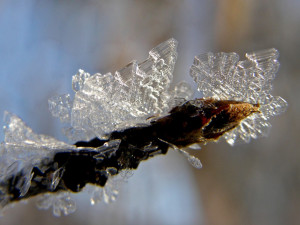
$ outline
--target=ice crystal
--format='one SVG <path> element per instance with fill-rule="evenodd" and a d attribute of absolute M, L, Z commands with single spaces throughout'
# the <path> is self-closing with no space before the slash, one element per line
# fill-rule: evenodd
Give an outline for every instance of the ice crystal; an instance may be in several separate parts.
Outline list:
<path fill-rule="evenodd" d="M 18 173 L 22 173 L 21 178 L 16 182 L 15 188 L 19 190 L 21 196 L 25 196 L 29 189 L 33 175 L 32 170 L 34 166 L 41 165 L 41 161 L 47 162 L 47 160 L 51 160 L 56 152 L 64 150 L 65 151 L 69 151 L 75 147 L 59 141 L 49 136 L 36 134 L 19 118 L 11 113 L 5 112 L 5 124 L 4 128 L 5 136 L 5 142 L 1 144 L 0 171 L 0 182 L 1 184 L 12 176 Z M 0 206 L 4 207 L 8 201 L 8 196 L 4 188 L 0 194 Z M 56 176 L 53 185 L 59 181 Z M 42 170 L 47 168 L 40 167 L 41 171 Z"/>
<path fill-rule="evenodd" d="M 82 89 L 86 79 L 90 77 L 90 74 L 83 71 L 84 70 L 79 69 L 78 73 L 77 74 L 73 76 L 72 81 L 72 87 L 74 91 L 75 92 L 80 91 Z"/>
<path fill-rule="evenodd" d="M 122 173 L 117 176 L 113 176 L 115 175 L 111 171 L 107 170 L 107 173 L 110 175 L 106 184 L 103 188 L 97 187 L 93 187 L 93 191 L 90 200 L 91 204 L 94 205 L 98 203 L 103 201 L 108 204 L 109 203 L 116 201 L 118 195 L 122 184 L 127 181 L 131 173 L 132 172 L 128 170 L 122 171 Z M 127 173 L 126 174 L 126 175 L 123 174 Z"/>
<path fill-rule="evenodd" d="M 59 183 L 61 179 L 64 172 L 64 167 L 63 169 L 62 167 L 58 169 L 53 172 L 50 178 L 49 187 L 48 187 L 50 191 L 54 191 Z"/>
<path fill-rule="evenodd" d="M 54 216 L 61 216 L 61 214 L 67 215 L 74 212 L 76 209 L 76 205 L 75 201 L 71 199 L 70 194 L 67 192 L 60 192 L 62 193 L 50 194 L 44 194 L 38 197 L 37 202 L 37 207 L 41 209 L 48 209 L 52 207 L 53 211 Z"/>
<path fill-rule="evenodd" d="M 57 140 L 49 136 L 36 134 L 19 118 L 11 113 L 5 112 L 5 121 L 6 123 L 4 127 L 5 137 L 5 141 L 2 145 L 2 149 L 0 161 L 0 178 L 3 179 L 10 176 L 14 173 L 18 172 L 22 169 L 27 175 L 27 171 L 31 171 L 32 167 L 36 165 L 39 165 L 42 160 L 50 159 L 55 153 L 55 152 L 64 150 L 69 151 L 75 147 L 73 146 Z M 26 177 L 31 176 L 29 173 Z M 24 185 L 26 186 L 25 181 L 24 179 Z M 26 170 L 23 168 L 27 168 Z"/>
<path fill-rule="evenodd" d="M 97 152 L 98 150 L 99 154 L 95 155 L 94 158 L 100 161 L 107 157 L 111 158 L 110 157 L 116 154 L 116 152 L 118 149 L 121 141 L 117 139 L 118 140 L 114 140 L 104 143 L 101 147 L 97 148 Z"/>
<path fill-rule="evenodd" d="M 194 93 L 194 92 L 191 87 L 191 85 L 184 81 L 182 81 L 175 85 L 174 89 L 170 91 L 170 96 L 171 96 L 169 105 L 170 107 L 171 108 L 178 105 L 182 104 L 193 97 Z"/>
<path fill-rule="evenodd" d="M 226 100 L 234 100 L 252 103 L 253 104 L 260 104 L 260 113 L 256 113 L 242 121 L 239 127 L 225 134 L 224 137 L 228 143 L 232 145 L 240 140 L 248 143 L 251 138 L 256 138 L 260 136 L 266 136 L 271 125 L 267 120 L 272 116 L 278 115 L 286 110 L 287 106 L 287 102 L 280 97 L 271 95 L 272 86 L 272 82 L 275 76 L 279 66 L 277 59 L 280 53 L 275 49 L 268 49 L 245 54 L 247 59 L 239 62 L 239 56 L 235 53 L 207 53 L 196 56 L 193 64 L 191 68 L 190 73 L 198 86 L 198 90 L 203 92 L 205 98 L 212 98 Z"/>
<path fill-rule="evenodd" d="M 71 112 L 72 102 L 71 98 L 69 94 L 65 94 L 65 95 L 51 97 L 48 101 L 49 107 L 49 109 L 53 116 L 58 117 L 59 117 L 62 122 L 65 123 L 70 122 L 71 116 Z"/>
<path fill-rule="evenodd" d="M 98 73 L 91 76 L 87 73 L 81 70 L 73 77 L 73 87 L 75 95 L 71 110 L 69 112 L 70 103 L 66 95 L 50 99 L 49 104 L 53 116 L 58 117 L 65 122 L 71 112 L 71 125 L 76 131 L 72 131 L 72 135 L 83 132 L 91 134 L 95 136 L 101 137 L 117 129 L 123 129 L 141 123 L 146 123 L 146 119 L 151 115 L 166 113 L 169 109 L 169 105 L 171 96 L 168 92 L 169 87 L 173 77 L 173 72 L 174 66 L 177 56 L 176 47 L 177 49 L 177 40 L 171 39 L 150 50 L 148 59 L 140 63 L 133 61 L 125 67 L 113 74 L 109 73 L 103 75 Z"/>

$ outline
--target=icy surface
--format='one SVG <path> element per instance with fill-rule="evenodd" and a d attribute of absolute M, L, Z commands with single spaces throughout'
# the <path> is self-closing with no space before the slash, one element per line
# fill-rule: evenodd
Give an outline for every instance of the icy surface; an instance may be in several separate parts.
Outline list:
<path fill-rule="evenodd" d="M 287 106 L 287 102 L 280 97 L 270 95 L 272 88 L 272 82 L 275 76 L 279 66 L 277 59 L 280 53 L 275 49 L 269 49 L 246 54 L 246 60 L 239 62 L 239 56 L 235 53 L 207 53 L 196 56 L 193 64 L 191 68 L 190 73 L 198 86 L 198 90 L 203 92 L 205 98 L 210 98 L 210 97 L 221 100 L 236 100 L 255 104 L 259 103 L 261 113 L 256 113 L 242 121 L 239 127 L 225 134 L 224 137 L 228 143 L 232 145 L 240 140 L 248 143 L 251 138 L 256 138 L 260 136 L 266 136 L 271 125 L 267 120 L 272 116 L 278 115 L 286 110 Z"/>
<path fill-rule="evenodd" d="M 54 116 L 59 117 L 64 123 L 71 116 L 71 127 L 68 131 L 69 137 L 80 135 L 80 138 L 95 136 L 102 137 L 111 132 L 133 126 L 139 123 L 147 123 L 147 118 L 151 115 L 167 113 L 170 108 L 170 103 L 174 97 L 169 92 L 169 87 L 173 77 L 173 71 L 177 55 L 177 41 L 173 39 L 169 39 L 156 47 L 150 51 L 148 59 L 141 63 L 134 61 L 113 74 L 109 73 L 103 75 L 98 73 L 91 76 L 87 73 L 81 70 L 73 77 L 73 87 L 75 94 L 71 110 L 68 95 L 49 99 L 50 110 Z M 180 89 L 175 92 L 180 92 Z M 188 92 L 185 96 L 190 94 Z"/>

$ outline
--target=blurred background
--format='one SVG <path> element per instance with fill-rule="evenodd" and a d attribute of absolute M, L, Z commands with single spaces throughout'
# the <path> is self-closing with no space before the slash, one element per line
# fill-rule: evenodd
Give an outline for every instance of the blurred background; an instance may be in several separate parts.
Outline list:
<path fill-rule="evenodd" d="M 175 82 L 184 79 L 192 83 L 188 71 L 195 55 L 209 51 L 234 51 L 242 56 L 245 52 L 273 47 L 280 51 L 281 68 L 274 83 L 274 94 L 281 96 L 290 103 L 287 113 L 272 119 L 273 127 L 268 137 L 253 141 L 249 144 L 230 147 L 223 141 L 203 146 L 202 150 L 196 153 L 203 163 L 203 169 L 197 170 L 190 166 L 182 156 L 171 151 L 165 156 L 155 158 L 141 164 L 133 177 L 124 185 L 119 197 L 115 203 L 108 205 L 102 203 L 92 207 L 86 194 L 76 195 L 78 209 L 74 214 L 57 218 L 52 215 L 52 211 L 37 210 L 34 204 L 34 199 L 25 204 L 16 204 L 13 208 L 7 209 L 0 220 L 0 224 L 74 224 L 153 224 L 262 225 L 300 224 L 300 153 L 298 145 L 300 126 L 299 118 L 300 104 L 299 74 L 300 30 L 300 0 L 156 0 L 152 1 L 140 0 L 105 1 L 101 0 L 53 0 L 49 1 L 29 0 L 25 1 L 7 0 L 0 0 L 0 114 L 7 110 L 19 115 L 37 133 L 47 134 L 66 141 L 60 131 L 61 126 L 58 120 L 53 118 L 49 113 L 47 99 L 56 94 L 71 93 L 71 79 L 80 67 L 90 73 L 115 71 L 134 59 L 141 61 L 147 57 L 149 49 L 172 36 L 179 41 L 178 58 L 175 70 Z M 3 131 L 0 136 L 3 141 Z"/>

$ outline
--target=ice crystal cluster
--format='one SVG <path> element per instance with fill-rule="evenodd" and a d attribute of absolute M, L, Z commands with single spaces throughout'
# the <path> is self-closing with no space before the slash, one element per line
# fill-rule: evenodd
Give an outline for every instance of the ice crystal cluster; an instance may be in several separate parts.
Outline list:
<path fill-rule="evenodd" d="M 31 176 L 30 172 L 33 166 L 40 164 L 42 160 L 46 161 L 46 160 L 51 158 L 58 151 L 70 151 L 75 148 L 73 145 L 69 145 L 63 142 L 61 142 L 49 136 L 36 134 L 19 118 L 11 113 L 5 112 L 5 121 L 6 123 L 4 127 L 5 137 L 5 142 L 1 143 L 0 172 L 0 179 L 3 180 L 15 173 L 19 172 L 25 168 L 28 168 L 28 173 L 24 174 L 24 181 L 20 182 L 20 186 L 22 193 L 26 193 L 30 185 L 27 178 Z"/>
<path fill-rule="evenodd" d="M 174 94 L 169 89 L 173 76 L 173 71 L 177 55 L 177 40 L 171 39 L 150 50 L 148 59 L 140 63 L 134 61 L 115 73 L 108 73 L 103 75 L 99 73 L 92 75 L 81 70 L 72 78 L 72 86 L 75 93 L 74 101 L 70 100 L 70 95 L 63 95 L 49 99 L 50 110 L 53 115 L 60 118 L 64 122 L 70 122 L 72 128 L 65 129 L 68 136 L 77 139 L 79 135 L 84 135 L 79 138 L 88 139 L 94 136 L 103 137 L 112 131 L 122 129 L 140 124 L 150 123 L 146 119 L 154 115 L 161 115 L 168 112 L 174 100 Z M 179 91 L 187 84 L 181 83 L 176 89 L 176 96 L 180 95 L 184 90 Z"/>
<path fill-rule="evenodd" d="M 232 145 L 241 140 L 248 143 L 251 138 L 256 138 L 260 136 L 266 136 L 271 125 L 267 120 L 272 116 L 277 115 L 285 111 L 287 106 L 287 102 L 279 96 L 272 96 L 271 93 L 273 80 L 279 67 L 279 63 L 277 60 L 279 54 L 276 49 L 269 49 L 246 54 L 246 60 L 239 61 L 239 56 L 235 53 L 206 53 L 195 57 L 194 62 L 191 68 L 190 73 L 198 86 L 198 90 L 203 92 L 204 97 L 210 97 L 224 100 L 226 99 L 247 102 L 254 104 L 260 104 L 260 113 L 253 114 L 241 122 L 238 128 L 226 133 L 224 137 L 228 143 Z"/>
<path fill-rule="evenodd" d="M 66 135 L 75 140 L 79 138 L 87 140 L 95 136 L 102 137 L 111 132 L 140 124 L 149 124 L 148 118 L 154 115 L 165 115 L 180 99 L 189 100 L 193 96 L 193 92 L 188 84 L 184 82 L 179 83 L 173 90 L 168 90 L 173 77 L 173 70 L 177 55 L 176 49 L 178 41 L 171 39 L 150 50 L 148 59 L 141 63 L 134 61 L 114 74 L 108 73 L 104 75 L 98 74 L 91 75 L 81 70 L 72 78 L 72 83 L 75 94 L 74 100 L 71 99 L 69 94 L 51 98 L 49 104 L 52 115 L 60 118 L 62 122 L 70 122 L 71 126 L 65 129 Z M 267 135 L 271 125 L 267 120 L 272 116 L 278 115 L 286 110 L 287 104 L 285 100 L 278 96 L 271 96 L 272 84 L 279 66 L 277 59 L 280 53 L 275 49 L 268 49 L 246 54 L 246 60 L 239 61 L 239 56 L 235 53 L 207 53 L 196 56 L 189 72 L 198 86 L 198 91 L 202 92 L 205 98 L 213 98 L 221 100 L 236 100 L 260 105 L 261 113 L 255 114 L 243 121 L 240 126 L 223 136 L 230 145 L 240 141 L 249 142 L 251 138 Z"/>
<path fill-rule="evenodd" d="M 0 162 L 0 183 L 4 182 L 15 174 L 22 172 L 22 179 L 20 179 L 16 185 L 20 191 L 22 197 L 28 192 L 31 183 L 31 179 L 33 175 L 32 171 L 33 167 L 44 163 L 46 166 L 47 161 L 51 160 L 56 152 L 61 151 L 70 151 L 75 148 L 75 146 L 66 144 L 66 143 L 59 141 L 54 138 L 49 136 L 35 134 L 20 118 L 10 113 L 6 112 L 4 117 L 5 123 L 4 129 L 5 135 L 5 141 L 1 144 L 0 155 L 1 153 Z M 0 208 L 5 206 L 9 201 L 9 197 L 4 187 L 0 184 Z M 55 190 L 55 187 L 59 181 L 59 170 L 50 179 L 49 183 Z M 47 168 L 40 167 L 41 170 L 46 170 Z M 57 196 L 58 199 L 61 199 L 61 196 Z"/>
<path fill-rule="evenodd" d="M 140 63 L 134 61 L 113 74 L 109 73 L 102 75 L 98 73 L 92 75 L 81 70 L 72 78 L 72 86 L 75 93 L 73 98 L 68 94 L 52 97 L 49 101 L 49 107 L 53 116 L 59 117 L 62 122 L 67 124 L 63 131 L 73 141 L 89 140 L 95 137 L 104 138 L 113 131 L 149 124 L 152 117 L 164 116 L 176 105 L 191 99 L 194 92 L 187 83 L 182 82 L 170 89 L 173 76 L 174 65 L 177 57 L 177 40 L 169 39 L 150 51 L 148 59 Z M 266 135 L 271 123 L 267 122 L 271 116 L 278 115 L 286 109 L 287 105 L 286 101 L 279 97 L 271 95 L 272 83 L 279 66 L 277 49 L 270 49 L 246 54 L 246 60 L 240 62 L 237 53 L 207 53 L 195 57 L 190 73 L 198 86 L 198 91 L 202 92 L 205 98 L 213 98 L 221 100 L 236 100 L 260 105 L 260 113 L 256 113 L 242 121 L 236 129 L 227 132 L 224 136 L 228 143 L 232 145 L 240 140 L 247 142 L 252 138 Z M 45 135 L 37 135 L 16 116 L 6 112 L 4 129 L 5 133 L 5 140 L 1 145 L 0 170 L 0 183 L 5 183 L 6 179 L 17 173 L 22 172 L 22 178 L 17 182 L 22 196 L 28 192 L 32 176 L 32 168 L 50 160 L 57 151 L 76 151 L 76 146 L 67 144 Z M 56 194 L 45 194 L 38 201 L 39 207 L 46 209 L 52 207 L 55 215 L 68 214 L 75 210 L 75 204 L 67 192 L 60 192 Z M 102 199 L 108 202 L 114 200 L 118 192 L 118 181 L 113 175 L 104 188 L 93 188 L 91 201 L 93 205 Z M 50 179 L 50 183 L 54 190 L 60 179 L 61 173 L 58 168 Z M 108 150 L 117 150 L 119 143 L 109 142 L 96 151 L 102 152 Z M 9 200 L 4 187 L 0 185 L 0 205 L 5 206 Z M 201 167 L 201 162 L 194 157 L 188 159 L 197 167 Z M 185 155 L 189 154 L 175 147 L 174 148 Z M 40 166 L 41 170 L 46 169 Z"/>

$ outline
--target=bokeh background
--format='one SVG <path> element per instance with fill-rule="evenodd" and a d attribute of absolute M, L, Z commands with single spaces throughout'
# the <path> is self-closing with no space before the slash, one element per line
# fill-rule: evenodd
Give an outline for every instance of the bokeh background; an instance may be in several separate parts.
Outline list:
<path fill-rule="evenodd" d="M 7 110 L 20 116 L 35 132 L 51 135 L 62 140 L 66 140 L 60 132 L 61 125 L 58 120 L 52 118 L 48 110 L 47 99 L 54 94 L 71 93 L 71 77 L 81 68 L 91 73 L 115 71 L 134 59 L 141 61 L 147 57 L 148 51 L 157 44 L 171 37 L 176 38 L 179 42 L 178 50 L 179 54 L 174 75 L 175 82 L 183 79 L 192 82 L 188 72 L 194 56 L 207 51 L 234 51 L 242 55 L 248 51 L 276 47 L 280 52 L 281 67 L 274 84 L 274 93 L 283 97 L 289 102 L 289 108 L 285 114 L 271 120 L 273 127 L 268 138 L 253 140 L 250 144 L 230 147 L 223 141 L 204 146 L 202 150 L 196 153 L 204 165 L 203 169 L 197 170 L 190 166 L 183 157 L 171 151 L 167 156 L 157 157 L 142 164 L 135 174 L 124 186 L 117 201 L 109 205 L 102 204 L 92 207 L 86 194 L 76 195 L 78 210 L 72 215 L 59 218 L 52 216 L 51 210 L 45 211 L 36 210 L 33 199 L 26 204 L 16 204 L 13 208 L 7 209 L 0 220 L 0 224 L 45 224 L 153 224 L 264 225 L 300 224 L 300 176 L 299 125 L 300 97 L 299 78 L 300 66 L 299 62 L 300 42 L 300 0 L 156 0 L 152 1 L 142 0 L 98 0 L 51 0 L 47 1 L 31 0 L 22 1 L 12 0 L 0 0 L 0 114 Z M 0 136 L 3 141 L 3 131 Z"/>

